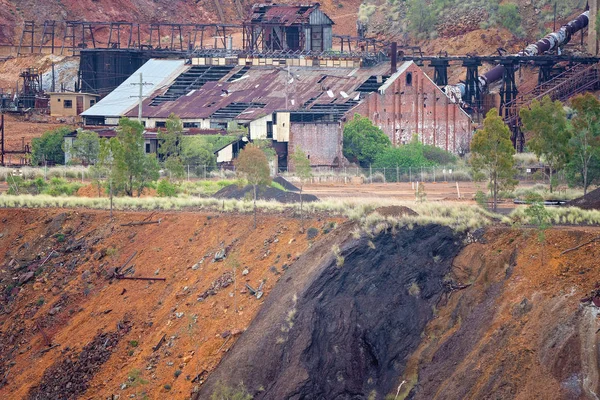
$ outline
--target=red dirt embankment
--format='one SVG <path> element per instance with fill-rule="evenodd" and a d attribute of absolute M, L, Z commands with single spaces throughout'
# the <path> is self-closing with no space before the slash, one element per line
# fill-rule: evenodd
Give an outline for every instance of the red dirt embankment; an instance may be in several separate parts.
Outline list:
<path fill-rule="evenodd" d="M 105 211 L 21 210 L 0 210 L 0 287 L 3 300 L 0 307 L 0 382 L 0 398 L 26 399 L 33 387 L 42 384 L 37 393 L 43 398 L 66 398 L 65 394 L 84 394 L 84 398 L 106 398 L 115 393 L 124 398 L 131 394 L 156 399 L 163 398 L 184 399 L 206 377 L 249 324 L 288 265 L 309 247 L 308 235 L 299 233 L 299 220 L 274 216 L 259 216 L 258 229 L 252 230 L 252 216 L 212 214 L 187 212 L 154 214 L 153 220 L 162 219 L 160 224 L 124 227 L 120 224 L 143 220 L 150 213 L 120 212 L 112 224 Z M 134 257 L 121 272 L 132 266 L 134 271 L 126 276 L 166 278 L 166 281 L 154 281 L 110 279 L 116 266 L 122 266 L 134 252 Z M 262 281 L 264 295 L 259 299 L 251 295 L 245 285 L 258 289 Z M 320 229 L 334 220 L 312 220 L 305 223 Z M 223 261 L 213 262 L 216 254 L 225 249 L 226 256 Z M 43 376 L 54 364 L 53 375 Z M 85 346 L 93 342 L 103 344 L 93 348 Z M 48 343 L 58 346 L 48 350 Z"/>
<path fill-rule="evenodd" d="M 554 399 L 558 400 L 595 399 L 600 391 L 598 344 L 600 291 L 597 263 L 600 245 L 591 240 L 599 235 L 599 228 L 559 228 L 548 231 L 542 244 L 536 231 L 495 227 L 466 236 L 435 225 L 427 225 L 355 239 L 355 235 L 338 241 L 342 263 L 331 255 L 331 243 L 323 248 L 329 239 L 320 242 L 288 270 L 293 279 L 282 280 L 274 290 L 258 316 L 201 389 L 198 399 L 208 398 L 220 381 L 233 387 L 242 381 L 256 400 L 275 400 L 288 398 L 457 399 Z"/>

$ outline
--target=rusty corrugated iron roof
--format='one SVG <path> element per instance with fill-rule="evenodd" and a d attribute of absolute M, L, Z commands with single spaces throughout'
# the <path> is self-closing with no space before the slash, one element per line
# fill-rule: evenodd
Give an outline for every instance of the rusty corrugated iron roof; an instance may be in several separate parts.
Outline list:
<path fill-rule="evenodd" d="M 297 4 L 293 5 L 283 4 L 257 4 L 253 5 L 251 14 L 249 20 L 246 22 L 255 23 L 263 23 L 270 24 L 291 25 L 297 23 L 309 23 L 309 18 L 311 13 L 319 8 L 320 4 L 318 3 L 312 3 L 308 4 Z"/>
<path fill-rule="evenodd" d="M 251 121 L 278 110 L 300 110 L 311 111 L 312 106 L 322 110 L 329 105 L 334 106 L 362 99 L 366 95 L 356 90 L 371 77 L 385 77 L 389 72 L 389 65 L 385 63 L 369 68 L 289 67 L 253 67 L 241 78 L 231 82 L 207 82 L 201 88 L 175 100 L 164 102 L 156 106 L 151 106 L 152 99 L 161 94 L 159 90 L 143 102 L 142 114 L 144 118 L 164 119 L 172 113 L 183 119 L 209 119 L 216 112 L 234 103 L 253 103 L 263 105 L 263 107 L 249 106 L 234 119 L 241 122 Z M 137 116 L 137 109 L 127 113 L 132 117 Z M 386 81 L 382 78 L 381 85 Z"/>

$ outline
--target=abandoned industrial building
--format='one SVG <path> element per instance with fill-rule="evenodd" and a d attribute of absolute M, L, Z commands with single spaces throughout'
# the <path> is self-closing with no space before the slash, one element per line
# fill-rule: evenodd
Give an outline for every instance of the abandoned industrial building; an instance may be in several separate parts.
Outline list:
<path fill-rule="evenodd" d="M 405 60 L 398 62 L 396 47 L 370 39 L 337 36 L 332 33 L 333 20 L 322 11 L 318 3 L 289 5 L 269 2 L 253 5 L 243 23 L 237 27 L 242 38 L 242 49 L 234 49 L 228 32 L 236 27 L 223 25 L 194 26 L 188 34 L 188 49 L 184 50 L 180 31 L 178 40 L 171 25 L 171 46 L 165 49 L 161 43 L 131 49 L 131 26 L 128 45 L 122 49 L 119 41 L 104 49 L 82 47 L 77 50 L 80 55 L 78 92 L 49 94 L 50 114 L 56 118 L 81 118 L 84 127 L 109 138 L 122 117 L 139 118 L 146 128 L 146 151 L 156 152 L 156 131 L 164 127 L 171 113 L 181 118 L 186 135 L 225 133 L 233 127 L 245 127 L 248 140 L 270 140 L 277 154 L 277 165 L 282 169 L 288 167 L 288 155 L 300 148 L 307 154 L 313 166 L 339 167 L 346 164 L 342 151 L 344 124 L 358 114 L 367 117 L 386 134 L 394 145 L 406 144 L 416 134 L 423 143 L 434 145 L 450 152 L 461 153 L 468 148 L 473 131 L 472 118 L 427 76 L 418 63 Z M 231 162 L 245 142 L 235 141 L 218 152 L 217 159 L 220 163 Z M 214 47 L 204 46 L 204 41 L 212 28 L 214 32 Z M 24 88 L 41 86 L 41 82 L 24 78 Z M 31 89 L 27 105 L 31 107 L 40 92 Z M 150 42 L 155 29 L 160 34 L 160 26 L 152 26 Z M 76 131 L 64 139 L 72 142 Z M 196 47 L 198 32 L 201 46 Z M 340 40 L 339 46 L 334 46 L 334 40 Z"/>
<path fill-rule="evenodd" d="M 425 143 L 435 145 L 452 152 L 457 152 L 460 146 L 468 145 L 472 133 L 471 118 L 456 104 L 451 103 L 447 97 L 414 62 L 403 62 L 395 72 L 389 63 L 381 63 L 372 67 L 359 67 L 359 60 L 330 60 L 323 66 L 300 66 L 302 59 L 264 59 L 261 66 L 247 65 L 248 61 L 243 59 L 214 59 L 193 59 L 191 64 L 185 65 L 183 60 L 150 60 L 114 91 L 82 114 L 87 125 L 116 125 L 120 116 L 137 117 L 139 113 L 137 96 L 140 74 L 145 81 L 141 119 L 147 128 L 162 128 L 170 114 L 180 116 L 186 129 L 206 130 L 225 129 L 232 123 L 247 127 L 250 139 L 271 139 L 278 154 L 280 167 L 287 165 L 287 155 L 299 146 L 308 154 L 313 165 L 338 166 L 342 165 L 342 135 L 344 123 L 357 113 L 368 117 L 388 135 L 393 144 L 400 145 L 409 141 L 414 133 Z"/>
<path fill-rule="evenodd" d="M 258 55 L 248 51 L 234 55 L 204 56 L 199 55 L 185 59 L 150 59 L 109 94 L 82 114 L 86 126 L 116 126 L 120 117 L 140 118 L 146 128 L 152 130 L 163 128 L 170 114 L 180 117 L 186 130 L 199 134 L 227 129 L 230 124 L 246 127 L 250 140 L 270 139 L 277 153 L 279 167 L 286 168 L 289 155 L 299 146 L 307 154 L 313 166 L 340 166 L 344 164 L 342 152 L 343 127 L 356 113 L 366 116 L 384 131 L 395 146 L 407 143 L 415 133 L 423 143 L 431 144 L 455 153 L 468 146 L 472 133 L 471 117 L 458 105 L 453 103 L 415 63 L 407 61 L 397 66 L 395 60 L 365 60 L 355 55 L 338 55 L 318 52 L 331 50 L 331 27 L 333 23 L 319 8 L 318 4 L 299 6 L 261 4 L 253 6 L 250 17 L 244 24 L 244 37 L 246 49 L 258 51 Z M 143 105 L 138 105 L 141 84 Z M 306 48 L 310 54 L 302 54 Z M 231 161 L 223 157 L 219 161 Z"/>

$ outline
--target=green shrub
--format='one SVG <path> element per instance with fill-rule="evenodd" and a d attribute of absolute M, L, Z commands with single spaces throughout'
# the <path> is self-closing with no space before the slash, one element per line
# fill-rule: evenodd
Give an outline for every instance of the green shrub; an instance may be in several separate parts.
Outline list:
<path fill-rule="evenodd" d="M 442 149 L 436 146 L 428 145 L 423 145 L 423 154 L 426 159 L 438 165 L 448 165 L 455 164 L 458 158 L 453 154 Z"/>
<path fill-rule="evenodd" d="M 232 387 L 224 385 L 222 382 L 218 382 L 210 398 L 212 400 L 252 400 L 254 396 L 250 395 L 244 385 L 240 383 L 237 387 Z"/>
<path fill-rule="evenodd" d="M 521 16 L 517 5 L 513 3 L 507 3 L 505 4 L 501 4 L 498 9 L 498 18 L 501 25 L 518 36 L 522 35 L 521 20 Z"/>
<path fill-rule="evenodd" d="M 42 193 L 52 196 L 71 196 L 76 194 L 79 189 L 84 185 L 78 182 L 69 182 L 64 179 L 55 177 L 50 179 L 49 185 L 45 186 L 45 187 Z"/>
<path fill-rule="evenodd" d="M 271 187 L 284 191 L 286 191 L 286 189 L 280 184 L 276 182 L 272 181 L 271 183 Z"/>
<path fill-rule="evenodd" d="M 176 186 L 167 180 L 166 179 L 162 179 L 158 181 L 157 188 L 157 193 L 159 197 L 175 197 L 177 194 L 177 190 Z"/>

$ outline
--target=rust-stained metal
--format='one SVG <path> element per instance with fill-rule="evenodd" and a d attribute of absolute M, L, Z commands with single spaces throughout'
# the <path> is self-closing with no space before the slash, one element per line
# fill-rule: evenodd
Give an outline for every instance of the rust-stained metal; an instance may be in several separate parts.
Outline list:
<path fill-rule="evenodd" d="M 155 352 L 160 349 L 164 342 L 165 342 L 166 338 L 166 334 L 163 334 L 161 338 L 157 344 L 153 347 L 152 351 Z"/>
<path fill-rule="evenodd" d="M 120 274 L 116 274 L 118 275 L 115 275 L 115 278 L 119 280 L 136 280 L 155 281 L 166 281 L 166 278 L 159 278 L 153 277 L 155 278 L 143 277 L 128 277 Z"/>
<path fill-rule="evenodd" d="M 152 107 L 153 99 L 168 90 L 167 88 L 156 92 L 143 102 L 142 114 L 143 118 L 167 118 L 172 112 L 182 119 L 208 119 L 220 110 L 234 103 L 260 104 L 261 107 L 249 107 L 240 113 L 234 120 L 242 122 L 255 120 L 262 115 L 267 115 L 277 110 L 310 110 L 319 108 L 320 113 L 324 107 L 346 104 L 361 96 L 362 90 L 357 89 L 370 80 L 381 81 L 389 75 L 390 65 L 383 63 L 371 68 L 346 68 L 314 66 L 310 68 L 302 67 L 284 67 L 272 66 L 260 68 L 250 68 L 242 77 L 230 82 L 207 82 L 199 89 L 181 97 L 174 101 L 167 101 Z M 381 84 L 373 86 L 369 91 L 375 92 Z M 127 115 L 135 116 L 133 111 Z M 230 73 L 235 74 L 236 68 Z"/>
<path fill-rule="evenodd" d="M 325 51 L 331 49 L 332 39 L 332 32 L 331 27 L 335 22 L 319 9 L 319 3 L 302 4 L 292 5 L 267 3 L 253 5 L 251 12 L 243 24 L 243 46 L 246 51 L 277 51 L 282 50 L 305 51 Z"/>

